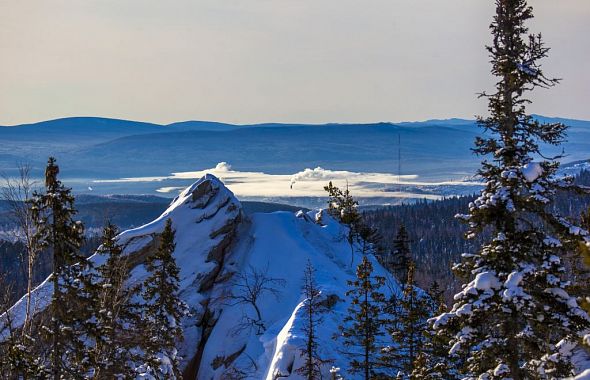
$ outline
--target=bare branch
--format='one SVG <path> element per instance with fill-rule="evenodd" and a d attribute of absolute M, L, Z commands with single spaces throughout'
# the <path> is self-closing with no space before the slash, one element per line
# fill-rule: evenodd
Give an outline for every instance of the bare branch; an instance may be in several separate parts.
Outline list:
<path fill-rule="evenodd" d="M 28 202 L 32 197 L 37 185 L 39 183 L 31 178 L 31 166 L 28 164 L 18 164 L 18 170 L 19 174 L 17 178 L 12 178 L 4 174 L 1 177 L 3 182 L 0 188 L 0 199 L 5 201 L 8 204 L 10 217 L 15 228 L 15 240 L 22 242 L 25 248 L 19 254 L 19 259 L 22 267 L 26 266 L 27 290 L 27 302 L 25 319 L 22 330 L 23 334 L 27 334 L 31 315 L 31 294 L 33 286 L 33 272 L 38 253 L 40 250 L 35 241 L 34 236 L 34 225 L 32 212 Z"/>
<path fill-rule="evenodd" d="M 256 313 L 256 319 L 245 316 L 243 318 L 246 325 L 257 327 L 257 333 L 260 334 L 264 331 L 265 327 L 262 320 L 263 319 L 258 304 L 259 299 L 265 294 L 269 293 L 274 296 L 278 301 L 280 293 L 279 288 L 285 287 L 286 281 L 283 279 L 268 277 L 268 263 L 266 267 L 263 271 L 249 265 L 246 272 L 236 273 L 230 282 L 232 293 L 226 297 L 230 300 L 225 304 L 232 306 L 243 304 L 250 304 Z"/>

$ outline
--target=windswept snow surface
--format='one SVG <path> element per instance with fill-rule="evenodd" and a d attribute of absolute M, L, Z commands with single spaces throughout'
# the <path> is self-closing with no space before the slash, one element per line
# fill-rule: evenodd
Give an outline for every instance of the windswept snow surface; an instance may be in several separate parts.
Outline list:
<path fill-rule="evenodd" d="M 180 298 L 189 305 L 191 314 L 182 320 L 184 339 L 178 346 L 183 366 L 192 370 L 191 375 L 201 380 L 228 378 L 228 372 L 237 371 L 246 375 L 248 379 L 303 378 L 294 372 L 303 364 L 301 349 L 304 345 L 302 305 L 304 299 L 302 287 L 305 266 L 309 261 L 316 270 L 315 279 L 324 299 L 337 300 L 323 316 L 323 320 L 317 330 L 317 337 L 321 358 L 333 360 L 323 368 L 323 378 L 329 378 L 331 366 L 348 368 L 348 361 L 340 352 L 341 345 L 333 340 L 348 308 L 347 281 L 355 278 L 356 267 L 361 261 L 360 247 L 355 247 L 354 259 L 351 266 L 351 249 L 346 240 L 347 230 L 325 212 L 316 210 L 308 213 L 277 212 L 268 214 L 254 214 L 249 220 L 244 217 L 240 203 L 228 189 L 213 175 L 206 175 L 182 192 L 159 218 L 141 227 L 123 232 L 118 236 L 118 242 L 124 246 L 124 252 L 137 262 L 132 272 L 131 281 L 137 283 L 145 277 L 145 269 L 141 261 L 157 247 L 158 235 L 169 217 L 176 232 L 176 247 L 174 256 L 180 269 Z M 276 297 L 270 292 L 263 293 L 257 302 L 264 328 L 258 331 L 243 324 L 247 318 L 256 318 L 255 310 L 251 304 L 236 304 L 228 295 L 237 293 L 236 284 L 237 274 L 247 275 L 253 272 L 264 273 L 266 277 L 281 280 L 275 287 L 278 292 Z M 401 295 L 401 290 L 395 279 L 379 265 L 373 256 L 369 256 L 374 268 L 374 274 L 385 277 L 387 285 L 382 290 L 388 296 L 392 294 Z M 50 299 L 51 283 L 47 280 L 33 292 L 37 311 L 44 309 Z M 24 297 L 10 310 L 15 325 L 22 324 L 26 301 Z M 211 315 L 208 332 L 201 323 L 204 315 Z M 95 254 L 91 259 L 98 265 L 105 259 Z M 352 379 L 357 378 L 342 371 L 343 378 Z"/>

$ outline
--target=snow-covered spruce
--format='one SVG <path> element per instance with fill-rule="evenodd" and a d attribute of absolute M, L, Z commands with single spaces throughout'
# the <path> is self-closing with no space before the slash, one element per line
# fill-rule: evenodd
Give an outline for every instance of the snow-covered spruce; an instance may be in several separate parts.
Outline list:
<path fill-rule="evenodd" d="M 553 212 L 551 204 L 557 190 L 574 189 L 570 178 L 556 178 L 557 161 L 549 160 L 534 162 L 533 157 L 540 157 L 539 143 L 557 145 L 564 139 L 566 128 L 563 124 L 541 124 L 526 114 L 524 93 L 539 86 L 549 87 L 557 82 L 542 75 L 538 61 L 548 53 L 539 36 L 528 37 L 524 23 L 533 16 L 525 0 L 496 0 L 497 10 L 492 27 L 494 42 L 489 49 L 492 56 L 493 74 L 500 77 L 495 93 L 488 96 L 491 116 L 480 120 L 480 125 L 490 132 L 487 137 L 476 139 L 476 154 L 491 157 L 491 161 L 484 161 L 479 173 L 487 183 L 479 198 L 470 205 L 469 214 L 459 217 L 469 224 L 468 238 L 483 232 L 492 233 L 493 237 L 476 255 L 465 255 L 463 262 L 455 267 L 458 274 L 470 280 L 456 296 L 452 310 L 434 319 L 433 323 L 438 332 L 452 335 L 449 354 L 457 356 L 463 364 L 459 370 L 463 379 L 511 379 L 515 380 L 563 378 L 574 374 L 581 369 L 576 367 L 577 345 L 590 327 L 590 318 L 568 291 L 570 284 L 567 280 L 565 260 L 582 244 L 590 242 L 589 232 Z"/>

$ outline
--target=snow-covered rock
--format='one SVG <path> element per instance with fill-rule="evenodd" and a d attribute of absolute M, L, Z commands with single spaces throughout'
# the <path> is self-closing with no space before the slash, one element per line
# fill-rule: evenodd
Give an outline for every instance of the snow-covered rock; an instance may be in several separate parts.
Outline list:
<path fill-rule="evenodd" d="M 348 368 L 347 360 L 343 358 L 333 337 L 347 310 L 347 281 L 353 279 L 362 254 L 356 252 L 351 266 L 351 250 L 346 240 L 347 230 L 325 212 L 316 210 L 312 212 L 256 214 L 249 218 L 244 217 L 240 203 L 221 181 L 211 175 L 206 175 L 181 193 L 158 219 L 141 227 L 123 232 L 117 238 L 133 264 L 131 282 L 140 282 L 146 274 L 143 264 L 146 257 L 154 252 L 167 219 L 171 219 L 173 227 L 176 231 L 176 247 L 174 256 L 180 269 L 180 297 L 190 307 L 190 314 L 183 319 L 184 340 L 178 346 L 185 378 L 202 380 L 231 378 L 230 374 L 239 372 L 251 379 L 273 379 L 278 376 L 288 379 L 302 379 L 294 371 L 303 364 L 300 349 L 304 346 L 302 304 L 304 299 L 302 290 L 304 270 L 309 261 L 316 270 L 316 282 L 329 309 L 324 315 L 317 336 L 321 356 L 334 360 L 324 367 L 324 378 L 330 378 L 330 368 Z M 229 295 L 237 293 L 236 279 L 252 273 L 260 273 L 269 278 L 276 279 L 276 296 L 271 292 L 262 293 L 257 303 L 262 320 L 260 328 L 250 326 L 244 321 L 256 319 L 256 311 L 251 305 L 236 302 Z M 398 282 L 370 256 L 376 274 L 386 278 L 387 285 L 383 290 L 386 295 L 402 293 Z M 34 292 L 34 303 L 38 312 L 48 304 L 51 292 L 51 281 L 45 281 Z M 22 323 L 25 303 L 24 297 L 12 308 L 15 324 Z M 91 259 L 98 265 L 105 259 L 95 254 Z M 345 378 L 352 378 L 344 370 L 340 374 Z"/>

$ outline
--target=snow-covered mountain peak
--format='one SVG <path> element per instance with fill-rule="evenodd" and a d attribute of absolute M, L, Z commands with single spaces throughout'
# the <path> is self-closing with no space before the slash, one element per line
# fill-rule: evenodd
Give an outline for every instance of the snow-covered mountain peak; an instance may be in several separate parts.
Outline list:
<path fill-rule="evenodd" d="M 309 262 L 315 269 L 315 280 L 327 307 L 317 330 L 317 339 L 321 356 L 331 362 L 322 370 L 328 379 L 331 365 L 346 369 L 348 362 L 339 351 L 339 344 L 333 340 L 349 306 L 348 281 L 355 279 L 356 267 L 363 257 L 358 246 L 352 250 L 346 239 L 347 229 L 324 211 L 259 213 L 247 218 L 242 211 L 241 204 L 219 179 L 212 175 L 206 175 L 180 193 L 161 216 L 144 226 L 122 232 L 117 238 L 131 262 L 131 283 L 140 283 L 146 276 L 144 260 L 157 249 L 166 221 L 170 219 L 176 235 L 174 257 L 180 270 L 180 298 L 188 305 L 190 313 L 182 321 L 184 340 L 177 345 L 185 379 L 211 380 L 236 378 L 249 379 L 302 378 L 295 370 L 303 365 L 302 349 L 305 340 L 303 331 L 305 318 L 302 311 L 304 270 Z M 386 278 L 386 285 L 382 290 L 386 296 L 401 294 L 399 283 L 369 254 L 375 274 Z M 34 291 L 34 302 L 40 312 L 48 303 L 51 295 L 51 281 L 46 281 Z M 242 302 L 247 283 L 251 284 L 261 278 L 266 279 L 266 290 L 259 293 L 254 303 Z M 25 301 L 24 297 L 12 309 L 16 315 L 23 315 Z M 90 259 L 98 266 L 105 258 L 97 254 Z"/>
<path fill-rule="evenodd" d="M 118 236 L 118 243 L 127 245 L 136 238 L 147 235 L 162 232 L 167 219 L 171 219 L 174 228 L 179 235 L 188 230 L 193 230 L 192 225 L 214 220 L 218 221 L 225 218 L 234 219 L 241 215 L 241 205 L 230 190 L 226 188 L 218 178 L 211 174 L 207 174 L 179 194 L 161 216 L 152 222 L 138 228 L 125 231 Z"/>
<path fill-rule="evenodd" d="M 183 191 L 171 203 L 161 216 L 150 223 L 140 227 L 122 232 L 118 237 L 118 242 L 125 247 L 125 253 L 132 254 L 145 250 L 147 246 L 157 244 L 157 235 L 162 231 L 167 220 L 171 219 L 173 228 L 176 232 L 176 245 L 175 256 L 181 270 L 181 277 L 185 280 L 196 273 L 191 267 L 201 264 L 205 267 L 209 267 L 222 260 L 222 251 L 228 247 L 238 225 L 243 218 L 242 205 L 228 188 L 217 178 L 211 174 L 207 174 Z"/>

